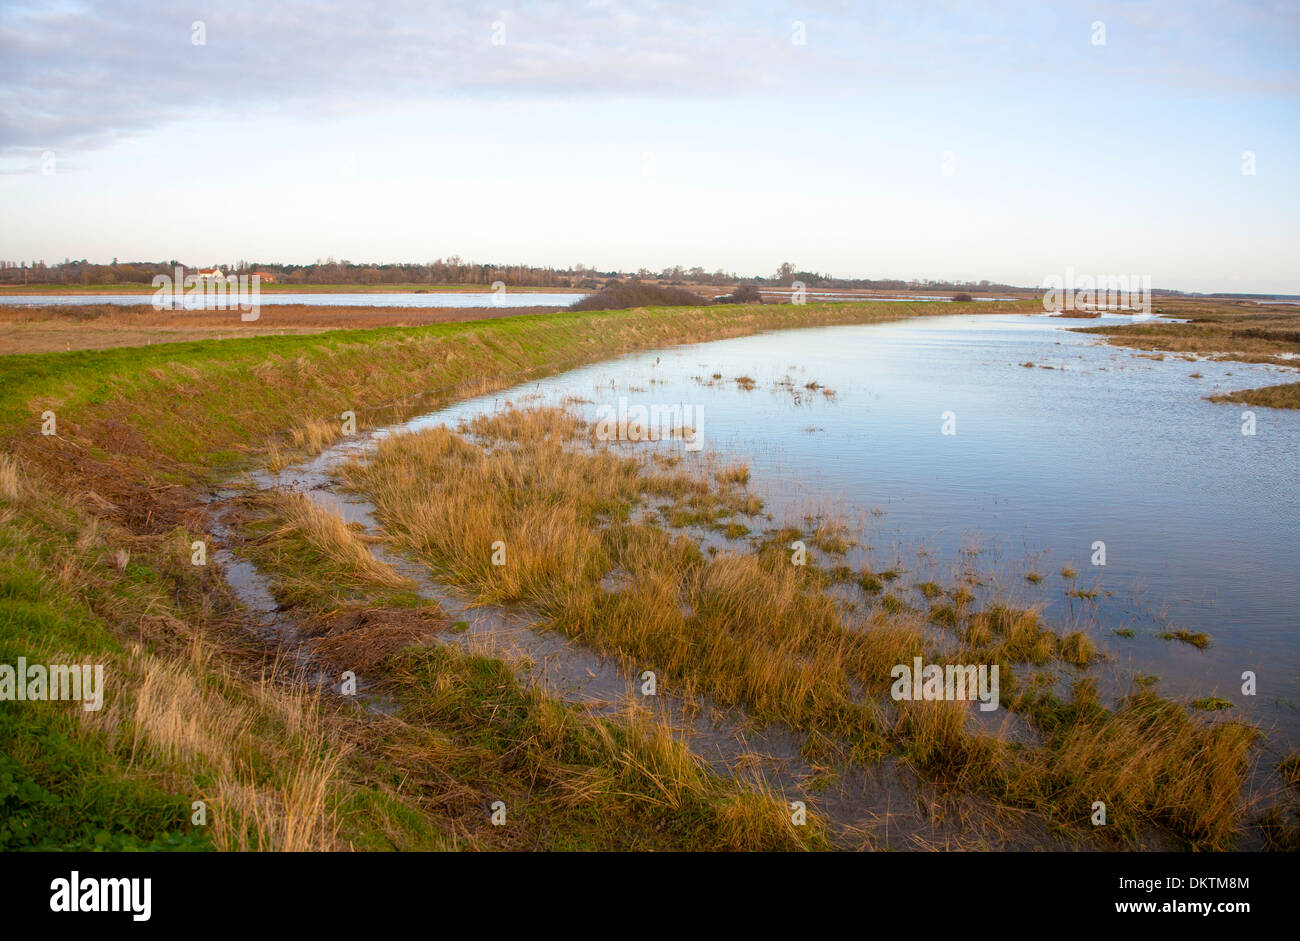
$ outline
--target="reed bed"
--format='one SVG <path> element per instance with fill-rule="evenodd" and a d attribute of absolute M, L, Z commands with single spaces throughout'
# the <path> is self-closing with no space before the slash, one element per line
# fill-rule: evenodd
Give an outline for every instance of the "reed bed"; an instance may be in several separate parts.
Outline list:
<path fill-rule="evenodd" d="M 903 605 L 878 604 L 867 619 L 851 623 L 827 587 L 837 579 L 815 565 L 793 565 L 782 533 L 747 550 L 706 554 L 689 534 L 634 518 L 633 510 L 657 493 L 697 499 L 742 488 L 735 474 L 696 475 L 593 443 L 582 421 L 565 409 L 511 407 L 454 431 L 443 427 L 386 438 L 371 459 L 349 463 L 343 477 L 373 500 L 382 521 L 399 546 L 486 601 L 517 604 L 535 612 L 544 624 L 639 668 L 656 670 L 663 682 L 804 732 L 815 757 L 868 763 L 894 751 L 926 773 L 982 791 L 1005 803 L 1036 808 L 1065 823 L 1086 824 L 1093 801 L 1106 801 L 1116 833 L 1132 837 L 1151 824 L 1165 825 L 1194 845 L 1229 846 L 1243 811 L 1241 787 L 1255 730 L 1235 720 L 1205 722 L 1149 692 L 1108 710 L 1082 693 L 1062 704 L 1034 682 L 1019 690 L 1012 672 L 1062 661 L 1083 668 L 1099 654 L 1086 634 L 1055 634 L 1036 612 L 999 604 L 972 611 L 969 592 L 937 605 L 962 645 L 954 662 L 998 664 L 1003 673 L 1002 702 L 1024 713 L 1044 736 L 1038 745 L 1015 744 L 968 728 L 969 703 L 889 701 L 890 669 L 917 656 L 942 662 L 922 629 L 923 615 Z M 848 539 L 833 522 L 820 523 L 815 539 L 841 552 Z"/>

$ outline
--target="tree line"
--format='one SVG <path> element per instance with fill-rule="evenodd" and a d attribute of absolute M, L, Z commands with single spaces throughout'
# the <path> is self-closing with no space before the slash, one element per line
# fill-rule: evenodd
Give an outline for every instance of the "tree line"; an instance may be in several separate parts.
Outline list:
<path fill-rule="evenodd" d="M 238 260 L 211 265 L 230 275 L 270 275 L 277 283 L 309 285 L 350 284 L 373 286 L 406 284 L 461 285 L 486 288 L 499 281 L 511 287 L 536 287 L 598 289 L 611 281 L 656 281 L 668 284 L 787 286 L 800 281 L 809 289 L 941 290 L 960 289 L 984 291 L 1010 289 L 1015 286 L 982 280 L 978 282 L 966 281 L 846 278 L 800 269 L 788 261 L 768 276 L 744 276 L 718 269 L 711 272 L 699 266 L 674 265 L 655 272 L 643 267 L 635 271 L 599 270 L 579 262 L 565 268 L 516 264 L 478 263 L 453 256 L 424 263 L 355 263 L 330 257 L 306 264 Z M 120 262 L 115 257 L 110 264 L 94 264 L 84 259 L 48 264 L 44 261 L 0 261 L 0 284 L 58 284 L 71 286 L 97 284 L 150 284 L 156 275 L 173 276 L 178 266 L 187 274 L 196 272 L 200 266 L 183 264 L 177 260 Z"/>

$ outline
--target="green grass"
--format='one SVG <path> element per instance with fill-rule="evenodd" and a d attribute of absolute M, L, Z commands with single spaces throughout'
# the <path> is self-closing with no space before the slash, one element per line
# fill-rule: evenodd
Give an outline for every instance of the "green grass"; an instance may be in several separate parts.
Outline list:
<path fill-rule="evenodd" d="M 189 827 L 190 796 L 131 773 L 129 755 L 106 739 L 82 735 L 79 703 L 28 702 L 5 702 L 0 710 L 0 851 L 47 850 L 209 849 L 208 836 Z M 76 662 L 104 662 L 121 653 L 120 643 L 100 620 L 41 573 L 42 559 L 29 554 L 30 545 L 18 534 L 0 528 L 0 663 L 13 665 L 20 655 L 32 662 L 70 662 L 60 653 L 76 650 Z"/>
<path fill-rule="evenodd" d="M 1209 634 L 1204 632 L 1194 632 L 1183 629 L 1162 631 L 1158 636 L 1164 640 L 1176 640 L 1203 650 L 1211 645 L 1211 638 Z"/>
<path fill-rule="evenodd" d="M 55 410 L 60 426 L 94 439 L 91 419 L 124 421 L 158 459 L 183 464 L 190 477 L 214 478 L 266 446 L 267 439 L 307 420 L 337 421 L 342 411 L 355 411 L 359 428 L 439 405 L 483 388 L 500 387 L 635 350 L 799 326 L 879 322 L 926 314 L 924 303 L 895 303 L 735 306 L 534 314 L 497 320 L 178 343 L 93 351 L 12 355 L 0 359 L 0 436 L 38 434 L 43 410 Z"/>

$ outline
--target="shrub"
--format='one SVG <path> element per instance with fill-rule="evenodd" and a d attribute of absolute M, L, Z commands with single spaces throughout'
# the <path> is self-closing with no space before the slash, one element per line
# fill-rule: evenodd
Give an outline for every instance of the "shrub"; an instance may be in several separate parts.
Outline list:
<path fill-rule="evenodd" d="M 582 311 L 627 309 L 645 307 L 676 306 L 706 306 L 708 301 L 688 290 L 634 282 L 624 283 L 615 281 L 607 285 L 604 289 L 579 300 L 571 306 L 571 310 Z"/>
<path fill-rule="evenodd" d="M 741 303 L 763 303 L 760 290 L 753 285 L 740 285 L 730 294 L 721 296 L 714 299 L 714 303 L 720 304 Z"/>

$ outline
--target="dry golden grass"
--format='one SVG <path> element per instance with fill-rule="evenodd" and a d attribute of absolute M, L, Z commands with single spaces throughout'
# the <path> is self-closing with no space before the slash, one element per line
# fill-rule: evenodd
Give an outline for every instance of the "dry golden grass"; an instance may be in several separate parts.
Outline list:
<path fill-rule="evenodd" d="M 993 662 L 1003 661 L 1042 664 L 1061 654 L 1061 639 L 1047 628 L 1036 611 L 1015 608 L 1004 604 L 994 604 L 970 615 L 963 638 L 967 647 L 976 655 Z M 1072 642 L 1071 653 L 1078 653 L 1079 644 L 1077 640 Z"/>
<path fill-rule="evenodd" d="M 17 460 L 7 453 L 0 452 L 0 498 L 15 502 L 19 498 L 20 490 L 20 473 Z"/>
<path fill-rule="evenodd" d="M 880 666 L 920 635 L 850 631 L 814 576 L 782 555 L 720 555 L 706 560 L 693 541 L 624 519 L 626 510 L 648 492 L 694 489 L 679 476 L 658 477 L 630 458 L 568 446 L 582 431 L 572 415 L 559 410 L 506 411 L 471 427 L 480 438 L 507 441 L 513 446 L 480 448 L 444 428 L 384 439 L 371 463 L 350 465 L 345 475 L 372 497 L 386 526 L 405 548 L 425 558 L 456 583 L 475 589 L 485 601 L 521 603 L 540 612 L 554 626 L 596 647 L 645 662 L 727 704 L 745 704 L 755 715 L 805 727 L 825 721 L 842 727 L 855 744 L 867 744 L 878 721 L 873 708 L 850 700 L 849 681 L 878 685 L 889 676 Z M 599 581 L 614 569 L 628 574 L 618 591 L 605 591 Z M 505 565 L 493 565 L 494 543 L 504 547 Z"/>
<path fill-rule="evenodd" d="M 1251 746 L 1259 734 L 1250 726 L 1234 721 L 1210 724 L 1190 717 L 1182 706 L 1143 691 L 1114 712 L 1098 713 L 1060 732 L 1049 762 L 1039 769 L 1041 777 L 1060 786 L 1059 802 L 1084 816 L 1094 800 L 1106 802 L 1110 821 L 1133 829 L 1139 817 L 1149 817 L 1173 826 L 1192 840 L 1213 848 L 1229 847 L 1241 813 L 1241 789 Z"/>
<path fill-rule="evenodd" d="M 1006 773 L 1006 765 L 1012 760 L 1005 740 L 993 736 L 973 734 L 967 728 L 971 705 L 966 702 L 938 700 L 934 701 L 904 700 L 898 704 L 893 732 L 909 761 L 919 769 L 933 776 L 969 787 L 988 786 L 990 779 Z"/>
<path fill-rule="evenodd" d="M 18 633 L 30 604 L 13 607 L 5 638 L 31 657 L 58 663 L 96 662 L 103 665 L 103 701 L 100 710 L 69 709 L 63 732 L 89 749 L 102 747 L 127 780 L 144 782 L 207 804 L 208 832 L 217 848 L 322 849 L 340 846 L 340 829 L 332 811 L 346 790 L 338 769 L 347 749 L 329 731 L 318 699 L 293 672 L 272 665 L 254 679 L 225 658 L 222 642 L 198 627 L 223 598 L 209 568 L 191 565 L 190 536 L 179 529 L 148 536 L 133 535 L 108 515 L 117 505 L 87 490 L 67 494 L 54 484 L 49 469 L 34 465 L 34 478 L 20 492 L 21 526 L 7 532 L 0 553 L 6 583 L 31 569 L 40 580 L 41 596 L 57 603 L 64 640 L 49 640 L 50 628 L 35 619 L 29 639 Z M 183 618 L 179 603 L 194 603 Z"/>
<path fill-rule="evenodd" d="M 401 545 L 482 598 L 522 604 L 574 639 L 619 656 L 633 668 L 654 668 L 669 684 L 804 731 L 820 746 L 865 762 L 879 757 L 892 742 L 922 771 L 990 792 L 1006 804 L 1034 807 L 1060 819 L 1086 822 L 1091 800 L 1105 800 L 1126 824 L 1117 830 L 1132 836 L 1141 820 L 1163 822 L 1199 845 L 1226 846 L 1237 826 L 1244 761 L 1254 730 L 1233 721 L 1198 726 L 1182 706 L 1156 699 L 1109 711 L 1082 701 L 1053 711 L 1030 699 L 1018 700 L 1050 738 L 1043 746 L 1016 750 L 1001 739 L 967 730 L 968 703 L 904 703 L 891 707 L 885 697 L 892 667 L 928 652 L 914 612 L 877 609 L 865 623 L 849 627 L 820 570 L 790 564 L 789 553 L 772 546 L 756 552 L 706 557 L 688 537 L 630 521 L 628 510 L 650 494 L 670 492 L 702 498 L 699 479 L 591 447 L 576 417 L 559 409 L 507 410 L 471 424 L 474 441 L 442 428 L 384 439 L 372 459 L 347 466 L 346 477 L 371 496 L 385 525 Z M 953 622 L 966 641 L 961 662 L 1002 663 L 1004 691 L 1011 689 L 1010 663 L 1044 664 L 1059 658 L 1083 667 L 1097 655 L 1090 639 L 1079 632 L 1062 639 L 1048 629 L 1037 612 L 996 604 L 973 614 L 955 608 Z M 818 528 L 826 542 L 847 538 L 829 521 Z M 492 564 L 493 545 L 505 547 L 505 565 Z M 601 587 L 603 577 L 620 572 L 616 591 Z"/>
<path fill-rule="evenodd" d="M 343 436 L 341 422 L 310 420 L 290 430 L 290 441 L 295 448 L 310 455 L 316 455 Z"/>
<path fill-rule="evenodd" d="M 470 327 L 322 337 L 260 337 L 254 342 L 7 361 L 6 428 L 22 455 L 14 506 L 6 505 L 5 562 L 32 576 L 69 612 L 78 611 L 79 644 L 92 636 L 107 649 L 124 648 L 106 662 L 122 682 L 102 713 L 78 715 L 89 753 L 102 742 L 121 749 L 131 764 L 124 778 L 155 783 L 229 808 L 218 823 L 222 847 L 294 848 L 339 845 L 349 821 L 333 818 L 342 792 L 355 797 L 354 778 L 381 765 L 347 756 L 344 774 L 334 758 L 348 751 L 337 737 L 324 744 L 317 732 L 320 710 L 291 676 L 259 681 L 234 603 L 212 568 L 190 566 L 186 546 L 205 518 L 194 484 L 218 478 L 229 463 L 260 452 L 269 440 L 282 449 L 324 446 L 328 437 L 309 423 L 353 401 L 368 421 L 441 402 L 628 350 L 750 333 L 777 326 L 890 320 L 926 312 L 919 304 L 664 311 L 530 318 Z M 25 323 L 15 326 L 53 330 L 50 350 L 222 334 L 205 323 L 181 327 L 112 321 L 124 312 L 114 310 L 92 321 Z M 293 538 L 317 555 L 302 568 L 304 581 L 329 582 L 345 568 L 327 553 L 358 548 L 339 533 L 308 521 Z M 28 419 L 48 406 L 60 412 L 60 438 L 29 448 Z M 431 749 L 433 730 L 385 746 L 432 757 L 434 765 L 458 753 Z M 259 327 L 230 323 L 230 335 L 288 331 L 265 313 Z M 193 642 L 201 625 L 220 634 L 210 662 Z M 396 822 L 411 807 L 378 780 Z M 360 326 L 356 311 L 334 311 L 335 326 Z M 617 514 L 624 502 L 616 487 L 600 511 Z M 330 720 L 359 733 L 364 724 L 330 713 Z M 450 824 L 451 840 L 473 843 L 456 824 Z M 448 791 L 468 795 L 470 788 L 452 782 Z M 545 592 L 538 578 L 526 589 Z"/>
<path fill-rule="evenodd" d="M 134 690 L 134 703 L 118 698 L 100 713 L 85 713 L 85 724 L 93 730 L 119 726 L 130 731 L 131 764 L 168 767 L 177 780 L 202 775 L 216 779 L 211 791 L 193 795 L 206 802 L 213 840 L 218 849 L 291 851 L 336 849 L 341 843 L 332 809 L 341 794 L 340 766 L 346 751 L 329 735 L 317 698 L 298 681 L 264 677 L 262 683 L 249 687 L 212 663 L 201 637 L 196 636 L 188 659 L 160 659 L 136 647 L 110 666 L 117 690 Z M 267 716 L 280 720 L 279 727 L 266 725 Z"/>
<path fill-rule="evenodd" d="M 748 483 L 750 478 L 750 471 L 748 463 L 743 462 L 722 467 L 715 474 L 716 479 L 722 484 L 733 484 L 742 486 Z"/>
<path fill-rule="evenodd" d="M 1300 354 L 1300 311 L 1293 305 L 1262 305 L 1249 301 L 1162 299 L 1158 307 L 1166 317 L 1186 319 L 1185 324 L 1158 319 L 1114 326 L 1079 328 L 1081 332 L 1105 335 L 1107 342 L 1113 345 L 1247 362 L 1295 365 L 1285 354 Z"/>
<path fill-rule="evenodd" d="M 618 815 L 696 814 L 703 808 L 725 824 L 725 835 L 708 837 L 713 848 L 795 848 L 820 841 L 819 822 L 799 833 L 773 810 L 770 799 L 756 799 L 745 789 L 725 789 L 700 759 L 679 741 L 663 716 L 632 705 L 615 721 L 602 719 L 529 690 L 515 690 L 499 658 L 489 664 L 439 648 L 412 646 L 446 621 L 422 608 L 386 609 L 362 602 L 354 609 L 334 610 L 334 590 L 316 588 L 331 610 L 318 618 L 326 633 L 308 640 L 315 655 L 372 677 L 394 701 L 402 703 L 407 723 L 390 728 L 385 753 L 408 774 L 427 775 L 430 761 L 439 754 L 457 768 L 455 781 L 447 783 L 456 800 L 471 792 L 477 804 L 517 788 L 520 775 L 531 782 L 533 794 L 512 796 L 511 803 L 533 801 L 581 816 L 599 805 Z M 278 584 L 277 592 L 311 605 L 301 586 L 305 573 L 372 589 L 396 587 L 368 564 L 363 543 L 337 516 L 296 494 L 272 494 L 258 501 L 268 528 L 255 553 Z M 499 748 L 460 748 L 453 740 L 483 743 L 501 734 Z M 515 441 L 536 437 L 532 428 L 513 428 Z M 433 747 L 408 751 L 417 741 Z M 581 749 L 583 760 L 575 764 L 575 749 Z M 427 737 L 435 731 L 454 738 Z M 641 824 L 628 822 L 631 834 Z"/>
<path fill-rule="evenodd" d="M 330 562 L 331 567 L 346 574 L 349 579 L 373 588 L 405 590 L 413 587 L 413 583 L 395 572 L 391 566 L 375 558 L 362 535 L 339 515 L 319 505 L 303 494 L 295 492 L 276 493 L 270 497 L 277 525 L 271 537 L 300 542 Z"/>
<path fill-rule="evenodd" d="M 1300 383 L 1287 383 L 1226 393 L 1207 397 L 1209 401 L 1223 403 L 1236 403 L 1259 407 L 1300 409 Z"/>

